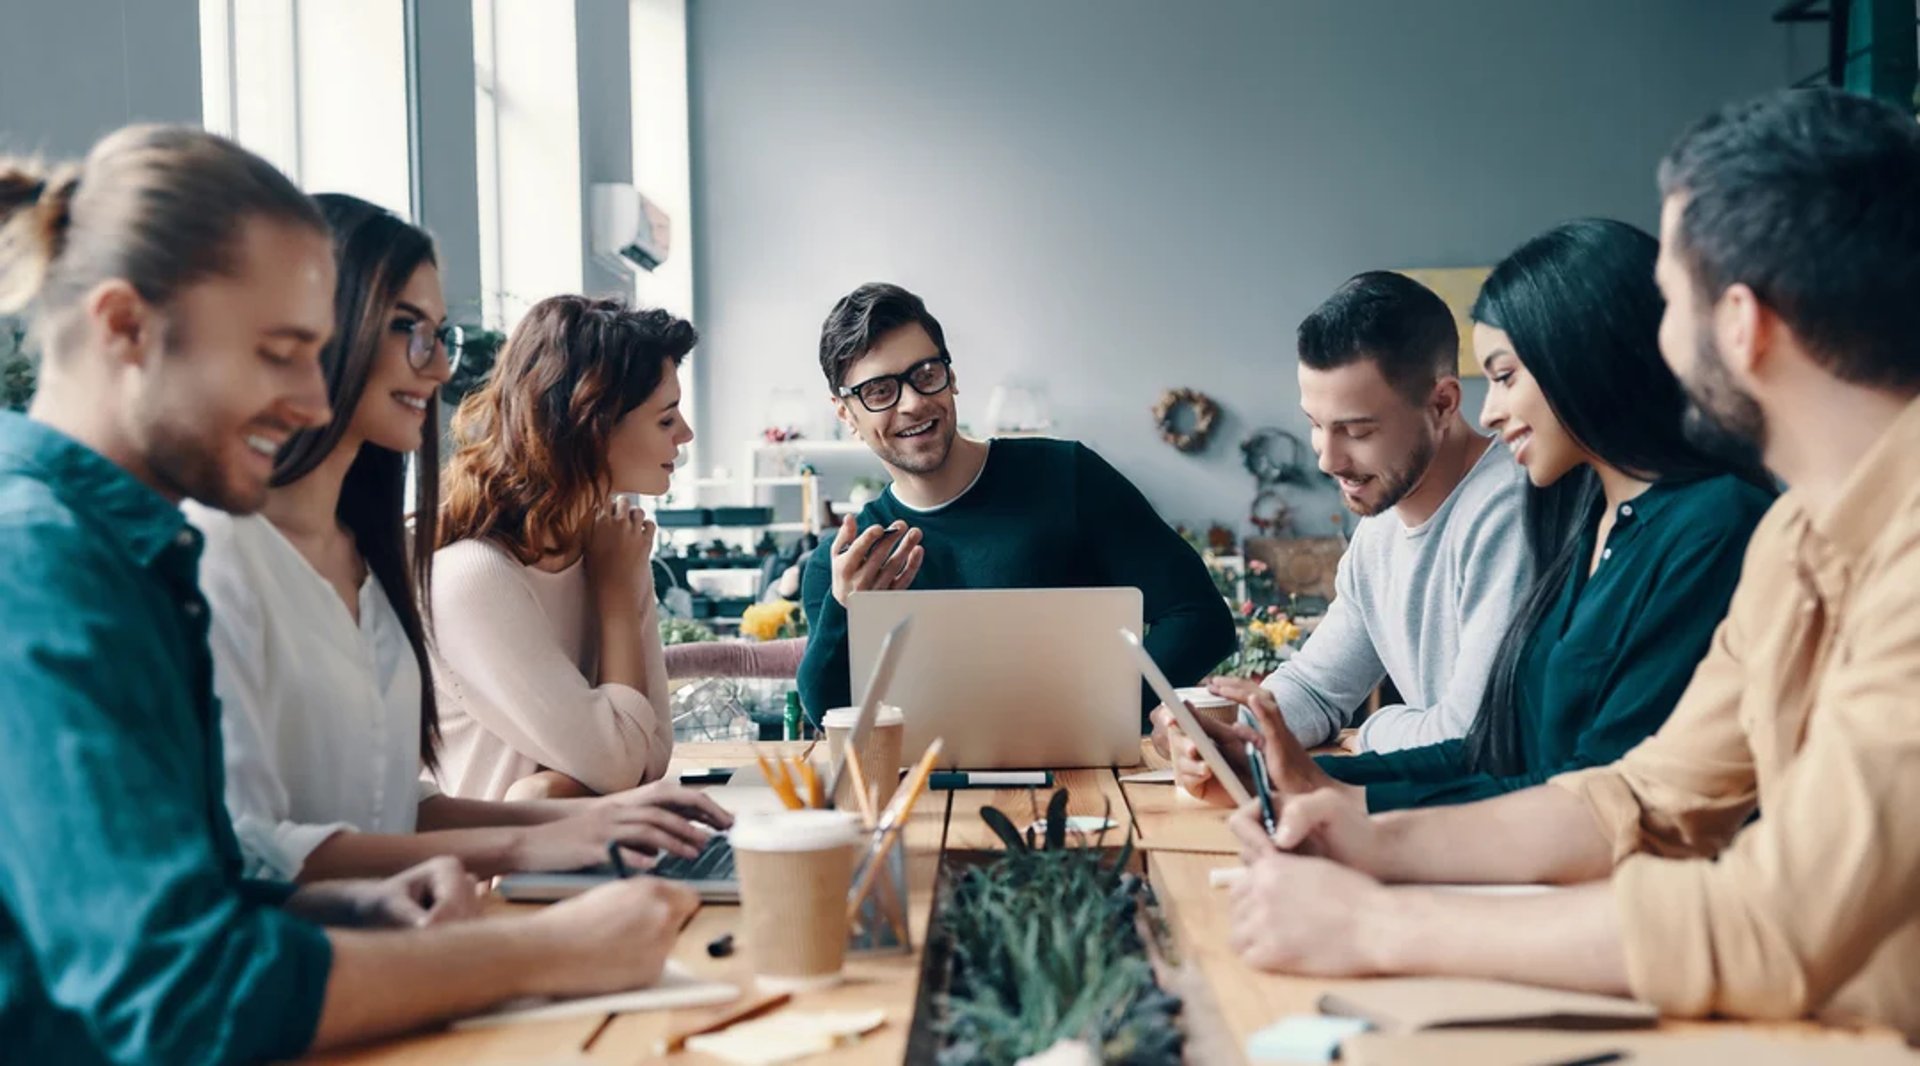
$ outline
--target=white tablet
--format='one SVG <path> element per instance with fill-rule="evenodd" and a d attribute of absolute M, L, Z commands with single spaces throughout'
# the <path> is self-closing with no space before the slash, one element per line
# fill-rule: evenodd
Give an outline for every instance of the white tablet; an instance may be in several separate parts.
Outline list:
<path fill-rule="evenodd" d="M 1191 709 L 1179 695 L 1133 632 L 1122 628 L 1118 634 L 1126 642 L 1149 686 L 1169 709 L 1185 734 L 1192 740 L 1206 763 L 1237 805 L 1244 805 L 1253 799 L 1230 764 L 1197 721 Z"/>

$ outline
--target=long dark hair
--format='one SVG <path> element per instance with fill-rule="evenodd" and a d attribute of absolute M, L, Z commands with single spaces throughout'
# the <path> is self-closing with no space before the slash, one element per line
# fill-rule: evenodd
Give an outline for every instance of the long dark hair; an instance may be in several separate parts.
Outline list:
<path fill-rule="evenodd" d="M 461 402 L 451 422 L 458 446 L 448 465 L 446 506 L 438 534 L 442 547 L 466 539 L 489 539 L 529 565 L 551 551 L 566 554 L 583 547 L 595 511 L 605 503 L 610 477 L 609 442 L 621 418 L 646 401 L 698 342 L 695 326 L 660 309 L 638 310 L 618 300 L 571 295 L 551 297 L 531 307 L 510 335 L 487 382 Z"/>
<path fill-rule="evenodd" d="M 1653 279 L 1658 242 L 1639 228 L 1611 219 L 1583 219 L 1559 225 L 1521 245 L 1493 269 L 1471 311 L 1472 320 L 1508 333 L 1516 355 L 1539 386 L 1551 410 L 1575 441 L 1597 460 L 1642 481 L 1674 483 L 1733 473 L 1772 491 L 1771 482 L 1758 469 L 1736 469 L 1696 448 L 1681 433 L 1685 394 L 1658 351 L 1657 335 L 1664 304 Z M 1539 569 L 1501 646 L 1477 716 L 1465 739 L 1469 764 L 1478 771 L 1507 776 L 1523 771 L 1516 672 L 1525 646 L 1580 561 L 1582 532 L 1597 521 L 1605 500 L 1597 474 L 1584 464 L 1548 487 L 1528 490 L 1525 510 L 1528 540 Z"/>
<path fill-rule="evenodd" d="M 437 262 L 431 236 L 384 209 L 348 194 L 324 193 L 314 197 L 331 228 L 338 275 L 335 297 L 335 332 L 320 355 L 335 417 L 325 426 L 297 431 L 278 454 L 271 484 L 282 487 L 314 471 L 339 444 L 360 401 L 400 292 L 420 266 Z M 422 445 L 415 457 L 414 531 L 410 545 L 405 516 L 406 455 L 371 443 L 363 443 L 344 480 L 336 513 L 391 603 L 413 648 L 421 679 L 420 758 L 429 769 L 437 769 L 438 716 L 427 644 L 427 619 L 422 591 L 428 587 L 438 505 L 438 401 L 425 419 Z"/>

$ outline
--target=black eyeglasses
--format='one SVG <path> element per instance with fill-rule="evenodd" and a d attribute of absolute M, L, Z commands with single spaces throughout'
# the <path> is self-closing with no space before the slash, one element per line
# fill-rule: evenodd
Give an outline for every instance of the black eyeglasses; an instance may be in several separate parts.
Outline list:
<path fill-rule="evenodd" d="M 950 356 L 943 354 L 915 364 L 903 373 L 873 377 L 852 386 L 841 386 L 835 391 L 840 398 L 857 397 L 868 412 L 879 413 L 895 407 L 903 395 L 901 387 L 904 383 L 923 396 L 936 395 L 951 387 Z"/>
<path fill-rule="evenodd" d="M 456 325 L 447 325 L 435 328 L 425 319 L 416 318 L 408 322 L 396 321 L 392 327 L 394 332 L 408 334 L 407 361 L 414 371 L 424 370 L 431 361 L 436 345 L 443 347 L 447 354 L 450 371 L 458 369 L 464 346 L 464 329 Z"/>

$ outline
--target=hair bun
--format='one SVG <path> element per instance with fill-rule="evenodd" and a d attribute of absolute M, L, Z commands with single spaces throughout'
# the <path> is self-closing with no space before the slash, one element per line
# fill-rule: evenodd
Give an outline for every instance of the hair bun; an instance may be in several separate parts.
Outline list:
<path fill-rule="evenodd" d="M 22 310 L 37 294 L 51 264 L 64 246 L 73 195 L 78 184 L 80 169 L 69 164 L 50 171 L 35 161 L 0 160 L 0 314 Z"/>

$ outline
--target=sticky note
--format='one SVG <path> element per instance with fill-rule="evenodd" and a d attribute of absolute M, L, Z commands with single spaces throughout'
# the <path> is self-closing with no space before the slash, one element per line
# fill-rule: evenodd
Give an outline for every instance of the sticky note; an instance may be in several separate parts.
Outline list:
<path fill-rule="evenodd" d="M 1283 1018 L 1249 1037 L 1246 1052 L 1251 1062 L 1324 1063 L 1334 1060 L 1343 1041 L 1368 1029 L 1370 1025 L 1365 1020 L 1314 1015 L 1297 1015 Z"/>

